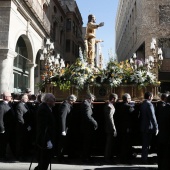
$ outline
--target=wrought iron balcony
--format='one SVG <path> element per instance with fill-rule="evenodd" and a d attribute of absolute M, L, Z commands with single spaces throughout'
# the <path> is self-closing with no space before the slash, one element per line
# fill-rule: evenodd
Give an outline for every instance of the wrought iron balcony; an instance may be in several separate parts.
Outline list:
<path fill-rule="evenodd" d="M 45 13 L 42 8 L 42 7 L 38 1 L 39 0 L 24 0 L 28 6 L 29 6 L 31 10 L 37 18 L 41 24 L 48 33 L 50 33 L 50 22 L 47 17 Z"/>

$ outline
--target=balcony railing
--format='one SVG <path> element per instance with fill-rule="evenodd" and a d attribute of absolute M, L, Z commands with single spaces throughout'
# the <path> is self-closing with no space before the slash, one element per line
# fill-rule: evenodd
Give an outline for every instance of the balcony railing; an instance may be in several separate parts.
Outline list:
<path fill-rule="evenodd" d="M 40 4 L 38 1 L 39 0 L 24 0 L 28 6 L 29 6 L 31 10 L 37 18 L 41 24 L 48 33 L 50 33 L 50 23 Z"/>

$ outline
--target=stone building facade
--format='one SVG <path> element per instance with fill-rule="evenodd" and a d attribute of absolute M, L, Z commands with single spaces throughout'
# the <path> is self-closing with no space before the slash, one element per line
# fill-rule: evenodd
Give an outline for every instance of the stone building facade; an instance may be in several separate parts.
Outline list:
<path fill-rule="evenodd" d="M 76 2 L 75 0 L 62 0 L 60 1 L 63 8 L 67 15 L 66 18 L 66 28 L 65 26 L 66 33 L 66 38 L 65 55 L 64 60 L 65 58 L 66 63 L 70 64 L 74 63 L 74 62 L 79 56 L 79 47 L 81 47 L 83 51 L 84 47 L 84 43 L 82 29 L 83 24 L 82 17 Z"/>
<path fill-rule="evenodd" d="M 0 93 L 7 91 L 18 93 L 23 92 L 27 88 L 31 89 L 32 93 L 36 92 L 36 84 L 41 81 L 41 73 L 43 65 L 40 60 L 40 55 L 41 53 L 47 38 L 50 38 L 51 42 L 54 42 L 55 50 L 54 54 L 60 53 L 61 57 L 67 61 L 71 60 L 73 62 L 75 55 L 70 55 L 66 58 L 66 43 L 67 31 L 66 27 L 67 19 L 69 17 L 70 10 L 65 11 L 67 5 L 64 0 L 24 0 L 20 1 L 16 0 L 0 0 Z M 82 20 L 81 15 L 75 2 L 73 0 L 75 7 L 72 12 L 73 17 L 76 21 L 77 30 L 79 30 L 79 36 L 76 40 L 76 46 L 83 46 L 83 38 L 81 37 Z M 75 37 L 71 37 L 72 42 Z M 73 23 L 72 18 L 71 23 Z"/>
<path fill-rule="evenodd" d="M 137 58 L 143 60 L 147 59 L 152 54 L 150 48 L 152 38 L 156 38 L 157 42 L 157 46 L 161 47 L 163 51 L 164 60 L 162 65 L 159 79 L 163 81 L 168 78 L 168 75 L 170 71 L 170 66 L 169 68 L 170 62 L 170 9 L 169 0 L 119 0 L 119 4 L 117 12 L 116 25 L 115 29 L 116 31 L 116 51 L 119 62 L 131 58 L 134 52 L 137 54 Z"/>

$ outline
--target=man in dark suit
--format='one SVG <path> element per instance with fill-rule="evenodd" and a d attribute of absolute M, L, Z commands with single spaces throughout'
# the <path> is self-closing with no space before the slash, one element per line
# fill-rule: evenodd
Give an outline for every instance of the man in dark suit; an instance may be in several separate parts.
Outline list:
<path fill-rule="evenodd" d="M 105 104 L 104 111 L 105 124 L 106 140 L 104 156 L 106 164 L 107 163 L 112 163 L 113 151 L 113 146 L 115 143 L 114 139 L 117 135 L 117 131 L 115 126 L 114 119 L 113 117 L 115 112 L 115 108 L 114 105 L 118 98 L 117 94 L 112 93 L 109 97 L 109 101 Z"/>
<path fill-rule="evenodd" d="M 166 106 L 166 102 L 168 95 L 167 93 L 162 93 L 161 96 L 161 100 L 157 102 L 156 107 L 156 108 L 155 112 L 158 123 L 159 126 L 159 116 L 161 115 L 162 111 L 162 109 Z"/>
<path fill-rule="evenodd" d="M 159 101 L 154 103 L 155 105 L 154 104 L 155 108 L 155 113 L 158 125 L 159 128 L 159 115 L 160 117 L 163 111 L 165 106 L 166 106 L 166 102 L 168 95 L 167 93 L 162 93 L 161 96 L 161 100 Z M 152 136 L 151 145 L 150 143 L 150 148 L 149 152 L 152 153 L 156 153 L 157 151 L 157 142 L 158 136 L 154 136 L 156 135 Z"/>
<path fill-rule="evenodd" d="M 12 97 L 10 92 L 4 92 L 3 95 L 3 101 L 0 105 L 0 158 L 2 159 L 6 159 L 6 147 L 8 142 L 10 147 L 10 148 L 13 154 L 15 155 L 15 122 L 16 124 L 15 117 L 15 113 L 12 106 L 12 102 L 11 101 Z"/>
<path fill-rule="evenodd" d="M 17 120 L 16 127 L 17 138 L 16 141 L 16 150 L 17 158 L 18 160 L 22 160 L 26 158 L 27 155 L 28 157 L 28 152 L 30 148 L 30 137 L 29 139 L 31 128 L 31 114 L 28 106 L 27 103 L 29 99 L 27 94 L 25 94 L 21 96 L 21 101 L 17 104 L 16 109 Z"/>
<path fill-rule="evenodd" d="M 119 153 L 120 161 L 123 163 L 131 163 L 132 149 L 131 139 L 132 127 L 132 112 L 134 112 L 134 105 L 130 104 L 131 100 L 131 98 L 130 94 L 126 93 L 122 96 L 122 98 L 123 102 L 119 104 L 120 105 L 116 108 L 118 109 L 117 116 L 117 131 L 118 135 L 119 149 Z"/>
<path fill-rule="evenodd" d="M 155 114 L 155 110 L 153 104 L 151 102 L 153 98 L 153 94 L 150 92 L 146 92 L 144 96 L 144 100 L 145 99 L 142 103 L 140 109 L 140 114 L 141 124 L 140 128 L 142 133 L 142 161 L 143 163 L 147 163 L 148 151 L 152 137 L 153 135 L 157 135 L 158 133 L 158 126 Z"/>
<path fill-rule="evenodd" d="M 37 156 L 38 162 L 38 166 L 34 168 L 36 169 L 34 170 L 47 170 L 51 160 L 52 152 L 54 146 L 55 136 L 55 120 L 54 115 L 52 109 L 55 105 L 55 97 L 54 95 L 50 93 L 47 93 L 42 96 L 42 102 L 39 106 L 37 114 L 37 126 L 36 141 L 38 152 L 38 158 Z"/>
<path fill-rule="evenodd" d="M 93 112 L 92 107 L 92 102 L 94 101 L 95 97 L 93 94 L 88 94 L 85 100 L 82 102 L 81 107 L 81 121 L 83 137 L 83 152 L 82 157 L 83 155 L 83 161 L 88 162 L 90 157 L 90 152 L 91 142 L 94 131 L 95 130 L 98 128 L 98 125 L 96 121 L 92 116 Z"/>
<path fill-rule="evenodd" d="M 158 140 L 158 169 L 161 170 L 169 170 L 170 168 L 170 161 L 169 163 L 170 157 L 170 96 L 169 96 L 165 98 L 167 98 L 167 104 L 163 107 L 162 108 L 160 113 L 159 111 L 158 122 L 159 127 Z"/>
<path fill-rule="evenodd" d="M 64 102 L 63 101 L 59 108 L 59 112 L 56 114 L 58 114 L 57 118 L 58 116 L 58 120 L 57 122 L 59 126 L 58 131 L 59 131 L 58 135 L 59 133 L 58 140 L 58 149 L 57 147 L 58 153 L 58 159 L 59 161 L 63 161 L 63 151 L 65 148 L 66 147 L 68 138 L 67 137 L 67 132 L 69 127 L 68 122 L 68 118 L 71 111 L 73 107 L 73 103 L 76 102 L 77 98 L 74 94 L 70 95 Z"/>

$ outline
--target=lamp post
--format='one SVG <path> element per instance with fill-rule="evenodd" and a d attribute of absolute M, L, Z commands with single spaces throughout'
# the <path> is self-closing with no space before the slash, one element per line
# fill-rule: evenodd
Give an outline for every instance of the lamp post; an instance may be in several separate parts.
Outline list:
<path fill-rule="evenodd" d="M 40 60 L 45 61 L 44 66 L 44 71 L 42 75 L 42 80 L 45 81 L 49 82 L 51 77 L 61 73 L 62 68 L 64 68 L 65 66 L 65 64 L 63 59 L 61 59 L 59 54 L 56 55 L 58 56 L 54 56 L 54 43 L 49 41 L 51 40 L 49 39 L 47 39 L 46 43 L 42 50 L 44 51 L 41 53 Z"/>

